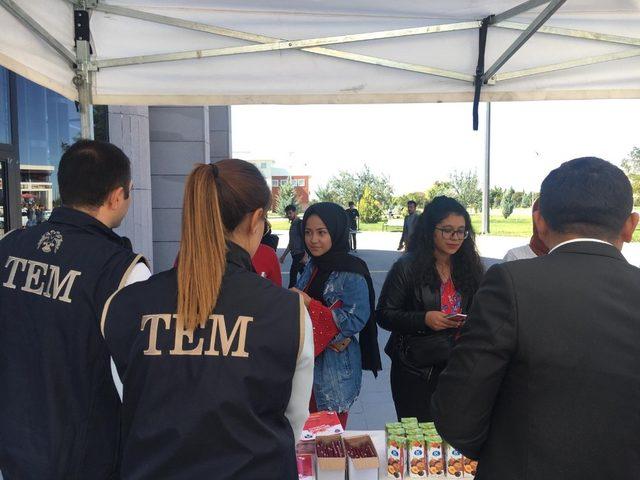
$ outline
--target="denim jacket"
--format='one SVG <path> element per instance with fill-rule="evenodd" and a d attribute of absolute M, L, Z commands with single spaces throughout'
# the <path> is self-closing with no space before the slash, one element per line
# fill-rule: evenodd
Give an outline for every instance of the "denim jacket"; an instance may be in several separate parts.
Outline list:
<path fill-rule="evenodd" d="M 348 411 L 360 393 L 362 375 L 360 347 L 356 336 L 365 326 L 370 316 L 369 293 L 365 278 L 357 273 L 335 271 L 331 273 L 326 283 L 323 297 L 326 305 L 331 305 L 341 299 L 343 306 L 332 311 L 334 321 L 340 331 L 336 336 L 332 343 L 351 338 L 351 342 L 343 352 L 337 352 L 328 348 L 315 358 L 313 391 L 318 409 L 342 412 Z M 312 259 L 306 266 L 295 287 L 303 291 L 310 282 L 313 269 Z"/>

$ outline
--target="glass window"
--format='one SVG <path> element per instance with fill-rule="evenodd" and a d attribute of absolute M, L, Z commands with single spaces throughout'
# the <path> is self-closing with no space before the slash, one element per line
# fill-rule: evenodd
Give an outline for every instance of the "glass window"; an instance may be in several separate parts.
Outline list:
<path fill-rule="evenodd" d="M 273 180 L 272 181 L 272 187 L 278 187 L 279 185 L 279 181 L 275 179 Z"/>
<path fill-rule="evenodd" d="M 9 71 L 0 66 L 0 143 L 9 144 L 11 143 L 11 120 L 10 113 L 9 90 Z"/>
<path fill-rule="evenodd" d="M 306 182 L 305 179 L 298 179 L 298 186 L 300 187 L 304 187 Z"/>
<path fill-rule="evenodd" d="M 0 161 L 0 238 L 5 234 L 7 230 L 6 207 L 6 198 L 5 193 L 6 177 L 5 173 L 6 171 L 5 166 L 3 161 Z"/>
<path fill-rule="evenodd" d="M 57 179 L 57 170 L 60 158 L 66 148 L 80 138 L 80 119 L 74 103 L 57 94 L 21 77 L 16 76 L 17 110 L 21 183 L 22 223 L 26 226 L 32 226 L 47 220 L 53 208 L 61 204 Z"/>

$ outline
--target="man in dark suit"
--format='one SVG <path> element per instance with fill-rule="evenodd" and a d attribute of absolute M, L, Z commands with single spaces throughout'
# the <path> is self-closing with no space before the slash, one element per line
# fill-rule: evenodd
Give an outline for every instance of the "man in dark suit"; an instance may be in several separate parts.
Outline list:
<path fill-rule="evenodd" d="M 441 374 L 433 402 L 438 432 L 452 445 L 479 463 L 476 480 L 570 480 L 635 478 L 633 472 L 640 463 L 640 270 L 626 262 L 620 251 L 624 242 L 630 242 L 639 218 L 633 209 L 632 187 L 624 173 L 613 165 L 598 158 L 580 158 L 565 163 L 548 175 L 541 186 L 540 209 L 534 219 L 544 242 L 552 249 L 547 256 L 495 265 L 488 271 L 445 371 Z"/>

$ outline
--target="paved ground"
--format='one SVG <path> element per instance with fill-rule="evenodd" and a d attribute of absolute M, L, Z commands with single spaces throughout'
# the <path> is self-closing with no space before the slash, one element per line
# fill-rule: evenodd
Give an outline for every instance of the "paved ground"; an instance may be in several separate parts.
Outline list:
<path fill-rule="evenodd" d="M 383 429 L 386 422 L 395 421 L 395 412 L 391 396 L 389 374 L 390 360 L 382 350 L 389 336 L 389 332 L 379 329 L 379 340 L 383 369 L 376 380 L 370 372 L 363 373 L 363 382 L 360 396 L 352 408 L 349 415 L 348 428 L 352 430 L 362 430 Z M 387 273 L 393 263 L 401 255 L 396 250 L 400 237 L 400 233 L 390 233 L 364 232 L 358 235 L 358 256 L 367 262 L 372 276 L 377 295 L 379 293 Z M 478 247 L 486 267 L 500 261 L 508 249 L 528 243 L 528 239 L 511 237 L 478 236 Z M 626 245 L 623 252 L 629 261 L 635 265 L 640 265 L 640 244 Z M 288 284 L 289 257 L 283 268 L 283 284 Z M 288 241 L 287 232 L 274 232 L 281 236 L 279 246 L 284 247 Z M 281 247 L 279 254 L 285 249 Z"/>

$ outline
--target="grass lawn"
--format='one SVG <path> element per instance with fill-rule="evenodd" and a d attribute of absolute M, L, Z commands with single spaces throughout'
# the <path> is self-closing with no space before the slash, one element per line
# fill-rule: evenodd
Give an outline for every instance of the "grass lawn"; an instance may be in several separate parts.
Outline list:
<path fill-rule="evenodd" d="M 506 220 L 499 211 L 492 212 L 490 221 L 491 235 L 502 236 L 529 237 L 532 232 L 532 221 L 530 213 L 526 210 L 521 212 L 517 211 Z M 273 230 L 289 230 L 289 222 L 286 218 L 280 217 L 269 217 Z M 385 222 L 379 222 L 370 224 L 360 223 L 360 231 L 369 232 L 382 232 Z M 480 232 L 482 228 L 482 218 L 480 213 L 471 214 L 473 226 L 476 232 Z M 634 234 L 633 241 L 640 241 L 640 227 Z M 387 231 L 401 231 L 401 227 L 398 226 L 388 227 Z"/>

